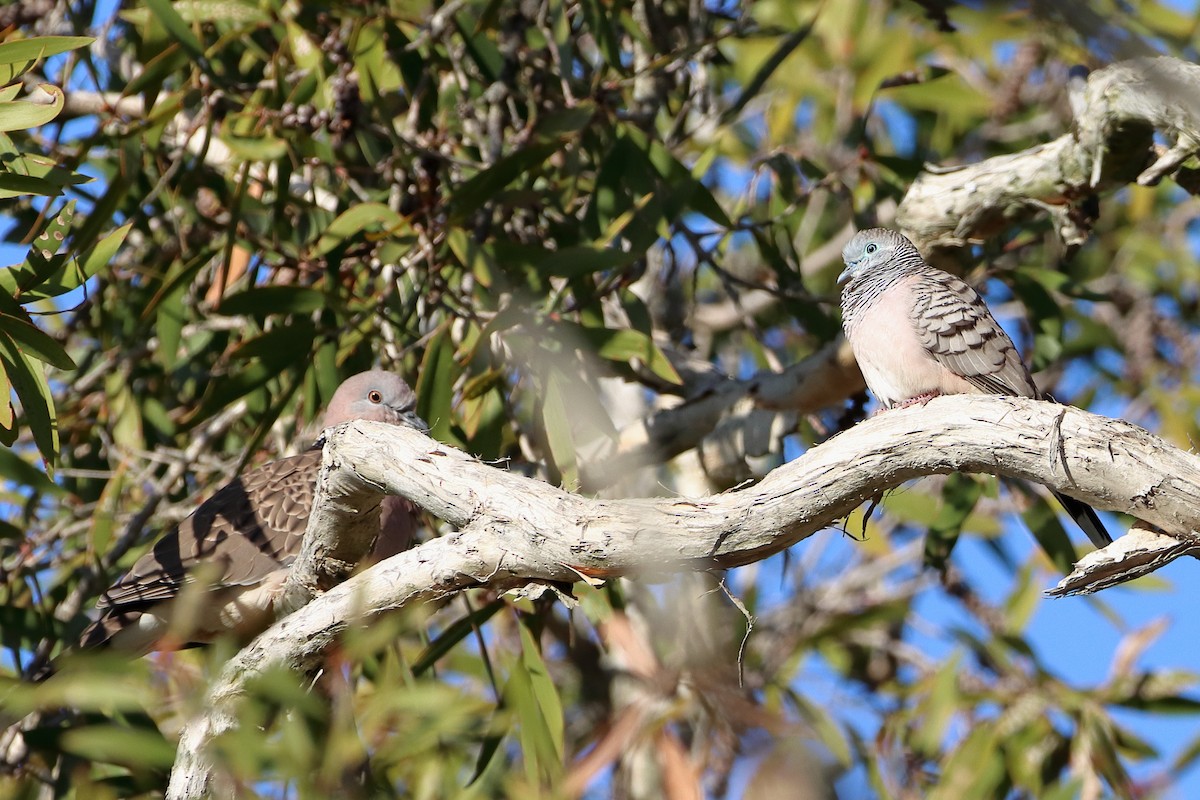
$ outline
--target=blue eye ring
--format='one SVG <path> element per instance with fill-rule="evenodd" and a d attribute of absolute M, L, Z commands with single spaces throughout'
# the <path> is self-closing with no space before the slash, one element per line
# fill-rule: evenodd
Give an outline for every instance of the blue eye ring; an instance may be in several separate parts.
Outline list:
<path fill-rule="evenodd" d="M 878 251 L 878 246 L 874 243 L 870 243 L 865 246 L 865 251 L 868 255 L 873 254 Z"/>

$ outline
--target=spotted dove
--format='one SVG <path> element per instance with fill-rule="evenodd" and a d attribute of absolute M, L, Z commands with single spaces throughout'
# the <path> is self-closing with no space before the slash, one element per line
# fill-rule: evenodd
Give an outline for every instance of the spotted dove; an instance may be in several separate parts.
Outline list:
<path fill-rule="evenodd" d="M 961 279 L 926 264 L 916 247 L 901 233 L 879 228 L 858 232 L 842 250 L 846 268 L 837 279 L 844 287 L 842 296 L 843 326 L 867 385 L 885 409 L 907 405 L 944 394 L 991 394 L 1044 399 L 1010 338 L 999 325 L 978 293 Z M 1093 509 L 1080 501 L 1055 492 L 1055 496 L 1097 547 L 1103 547 L 1112 541 Z"/>
<path fill-rule="evenodd" d="M 252 470 L 219 490 L 178 526 L 163 536 L 123 577 L 101 595 L 97 603 L 100 615 L 81 635 L 81 648 L 109 646 L 140 655 L 153 650 L 207 643 L 225 632 L 245 639 L 265 629 L 273 619 L 272 606 L 290 565 L 299 552 L 315 492 L 323 452 L 317 447 L 295 456 L 274 461 Z M 373 420 L 429 430 L 415 412 L 415 395 L 402 379 L 385 371 L 369 371 L 350 377 L 336 390 L 323 421 L 325 428 L 352 420 Z M 371 556 L 377 561 L 411 546 L 416 527 L 415 508 L 403 498 L 385 497 L 381 508 L 380 533 Z M 206 583 L 185 639 L 166 642 L 173 603 L 187 586 L 199 580 Z"/>

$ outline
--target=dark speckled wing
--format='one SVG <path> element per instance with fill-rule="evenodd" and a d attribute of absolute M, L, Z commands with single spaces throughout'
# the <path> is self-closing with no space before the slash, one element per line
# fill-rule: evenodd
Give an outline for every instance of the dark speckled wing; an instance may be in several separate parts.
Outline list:
<path fill-rule="evenodd" d="M 1031 397 L 1041 396 L 1012 341 L 996 321 L 982 299 L 966 282 L 939 270 L 927 270 L 913 283 L 914 308 L 913 319 L 922 344 L 940 363 L 985 393 Z"/>
<path fill-rule="evenodd" d="M 914 319 L 923 345 L 940 363 L 986 393 L 1038 398 L 1042 396 L 1014 345 L 975 290 L 963 281 L 939 270 L 930 269 L 922 274 L 914 286 Z M 1097 547 L 1103 547 L 1113 541 L 1095 511 L 1084 503 L 1059 493 L 1053 494 Z"/>
<path fill-rule="evenodd" d="M 105 616 L 144 609 L 177 596 L 191 569 L 202 563 L 217 565 L 210 575 L 216 587 L 253 585 L 293 561 L 298 552 L 311 508 L 322 454 L 319 449 L 269 463 L 249 472 L 222 488 L 183 522 L 157 542 L 152 550 L 138 560 L 126 575 L 100 597 L 97 606 Z"/>

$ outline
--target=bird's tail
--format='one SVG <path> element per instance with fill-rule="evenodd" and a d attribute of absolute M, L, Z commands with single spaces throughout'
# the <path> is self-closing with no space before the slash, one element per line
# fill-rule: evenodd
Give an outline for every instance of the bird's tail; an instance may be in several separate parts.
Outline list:
<path fill-rule="evenodd" d="M 1081 501 L 1055 492 L 1054 495 L 1064 508 L 1097 548 L 1102 548 L 1109 544 L 1113 541 L 1094 509 Z"/>

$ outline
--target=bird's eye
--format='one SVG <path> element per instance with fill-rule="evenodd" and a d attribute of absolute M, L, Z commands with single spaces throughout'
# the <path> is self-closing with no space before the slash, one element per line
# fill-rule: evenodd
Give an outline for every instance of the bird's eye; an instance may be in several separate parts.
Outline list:
<path fill-rule="evenodd" d="M 868 254 L 872 254 L 876 253 L 878 249 L 877 245 L 873 243 L 868 243 L 865 248 L 865 252 Z"/>
<path fill-rule="evenodd" d="M 383 399 L 381 392 L 377 390 L 371 390 L 368 394 L 368 399 L 371 403 L 376 404 L 382 403 Z"/>

